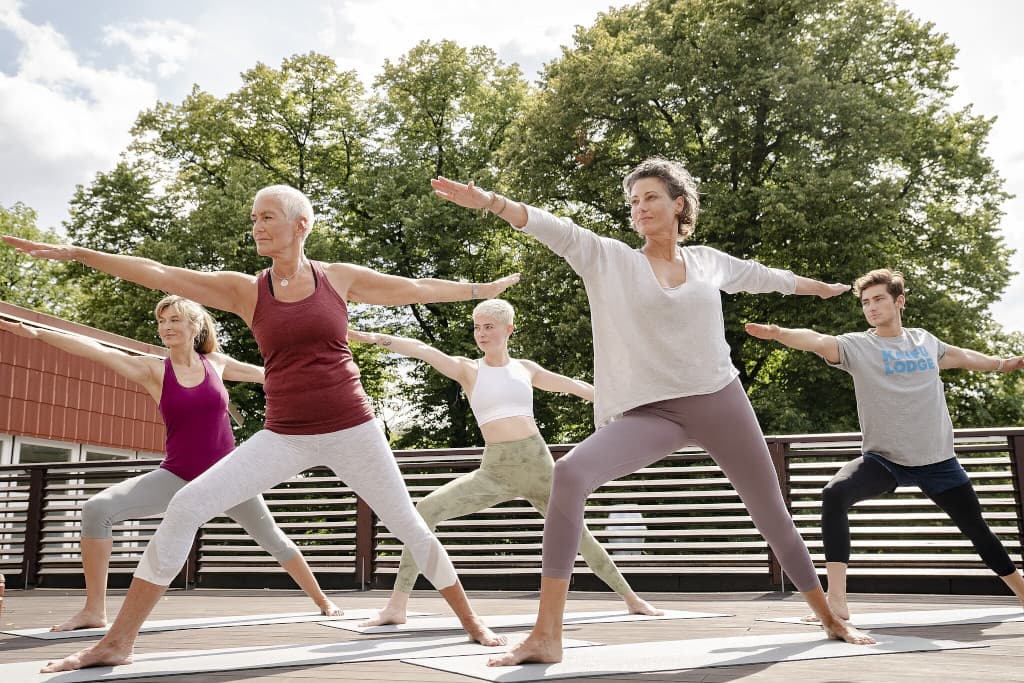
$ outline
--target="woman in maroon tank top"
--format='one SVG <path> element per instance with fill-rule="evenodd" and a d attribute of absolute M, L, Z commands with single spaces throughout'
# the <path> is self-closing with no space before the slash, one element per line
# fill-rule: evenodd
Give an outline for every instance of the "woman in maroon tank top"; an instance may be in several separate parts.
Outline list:
<path fill-rule="evenodd" d="M 486 645 L 501 645 L 505 639 L 492 633 L 472 610 L 448 556 L 414 509 L 391 453 L 369 409 L 347 343 L 347 300 L 390 306 L 495 297 L 520 279 L 518 274 L 481 284 L 391 276 L 349 263 L 316 264 L 305 257 L 304 244 L 314 222 L 312 205 L 302 192 L 278 184 L 258 191 L 251 212 L 253 238 L 259 255 L 272 259 L 270 267 L 258 276 L 229 271 L 203 272 L 167 266 L 148 259 L 104 253 L 76 246 L 47 244 L 6 236 L 2 239 L 19 251 L 40 258 L 72 260 L 140 285 L 177 294 L 211 307 L 235 313 L 254 331 L 266 368 L 267 425 L 262 430 L 176 494 L 156 534 L 147 547 L 123 605 L 108 634 L 95 645 L 43 668 L 47 672 L 130 662 L 138 629 L 165 591 L 167 578 L 188 554 L 188 534 L 204 522 L 211 507 L 245 499 L 309 467 L 326 464 L 357 493 L 412 552 L 422 570 L 454 610 L 470 637 Z"/>

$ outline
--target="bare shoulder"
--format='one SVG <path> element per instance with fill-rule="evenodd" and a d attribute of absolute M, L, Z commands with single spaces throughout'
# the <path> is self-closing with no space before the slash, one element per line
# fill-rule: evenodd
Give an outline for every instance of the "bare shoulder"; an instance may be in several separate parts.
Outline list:
<path fill-rule="evenodd" d="M 511 360 L 515 360 L 525 367 L 530 374 L 533 375 L 541 371 L 546 370 L 540 365 L 537 362 L 526 359 L 514 358 Z"/>
<path fill-rule="evenodd" d="M 233 360 L 230 356 L 218 351 L 214 351 L 205 354 L 206 359 L 212 365 L 219 370 L 223 370 L 226 365 Z"/>
<path fill-rule="evenodd" d="M 148 379 L 157 382 L 162 382 L 166 367 L 166 359 L 161 357 L 147 355 L 143 356 L 135 356 L 134 358 L 140 365 Z"/>
<path fill-rule="evenodd" d="M 348 294 L 353 284 L 359 276 L 373 271 L 367 268 L 344 262 L 336 262 L 326 263 L 322 264 L 324 272 L 331 284 L 342 298 L 349 299 Z"/>

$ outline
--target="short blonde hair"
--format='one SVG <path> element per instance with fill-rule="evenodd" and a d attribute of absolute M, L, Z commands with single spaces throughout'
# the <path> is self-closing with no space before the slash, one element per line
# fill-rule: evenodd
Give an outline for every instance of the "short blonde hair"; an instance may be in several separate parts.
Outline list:
<path fill-rule="evenodd" d="M 503 324 L 509 326 L 514 324 L 515 311 L 511 304 L 504 300 L 500 299 L 489 299 L 481 302 L 475 307 L 472 314 L 474 319 L 478 316 L 486 316 L 494 318 Z"/>
<path fill-rule="evenodd" d="M 694 233 L 700 206 L 700 201 L 696 181 L 682 164 L 662 157 L 651 157 L 640 163 L 623 179 L 623 189 L 628 202 L 634 184 L 639 180 L 645 178 L 658 178 L 664 182 L 671 199 L 683 197 L 685 206 L 677 217 L 677 228 L 678 240 L 685 240 Z"/>
<path fill-rule="evenodd" d="M 197 352 L 205 354 L 217 351 L 219 347 L 217 340 L 214 320 L 208 311 L 198 303 L 192 301 L 176 295 L 169 295 L 160 300 L 156 305 L 154 313 L 157 318 L 169 307 L 189 320 L 196 330 L 196 335 L 193 341 L 194 348 Z"/>
<path fill-rule="evenodd" d="M 859 298 L 864 289 L 877 285 L 885 285 L 888 293 L 892 296 L 893 300 L 907 293 L 904 277 L 901 272 L 883 268 L 870 271 L 856 280 L 853 285 L 853 293 Z"/>

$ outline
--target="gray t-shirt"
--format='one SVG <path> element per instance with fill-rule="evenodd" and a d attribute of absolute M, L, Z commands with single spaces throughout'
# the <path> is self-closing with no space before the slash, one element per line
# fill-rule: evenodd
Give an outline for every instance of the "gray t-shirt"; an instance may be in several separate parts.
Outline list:
<path fill-rule="evenodd" d="M 945 353 L 947 346 L 928 331 L 918 328 L 904 328 L 902 335 L 895 337 L 879 337 L 870 331 L 838 335 L 840 363 L 833 365 L 842 369 L 853 377 L 860 427 L 863 434 L 863 451 L 875 453 L 897 464 L 908 466 L 922 466 L 942 461 L 955 456 L 953 448 L 953 428 L 939 374 L 939 361 Z"/>

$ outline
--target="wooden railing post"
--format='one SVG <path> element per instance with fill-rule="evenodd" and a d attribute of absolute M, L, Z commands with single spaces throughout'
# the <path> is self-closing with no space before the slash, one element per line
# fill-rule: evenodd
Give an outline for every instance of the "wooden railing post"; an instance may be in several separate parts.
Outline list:
<path fill-rule="evenodd" d="M 1024 548 L 1024 482 L 1021 477 L 1024 473 L 1024 436 L 1016 435 L 1007 437 L 1012 475 L 1018 533 L 1018 537 L 1022 548 Z"/>
<path fill-rule="evenodd" d="M 26 533 L 23 554 L 23 581 L 26 588 L 36 585 L 38 576 L 42 545 L 42 535 L 45 501 L 45 480 L 48 469 L 42 467 L 29 467 L 29 487 L 28 506 L 26 518 Z"/>
<path fill-rule="evenodd" d="M 355 563 L 357 579 L 359 580 L 361 589 L 366 589 L 373 586 L 375 570 L 376 522 L 375 514 L 369 505 L 361 498 L 357 496 L 356 523 L 356 544 Z"/>
<path fill-rule="evenodd" d="M 788 473 L 785 460 L 787 445 L 784 441 L 774 439 L 767 441 L 767 445 L 787 509 L 792 514 Z M 768 557 L 770 578 L 771 584 L 779 586 L 780 590 L 785 590 L 785 575 L 776 554 L 769 545 Z"/>

